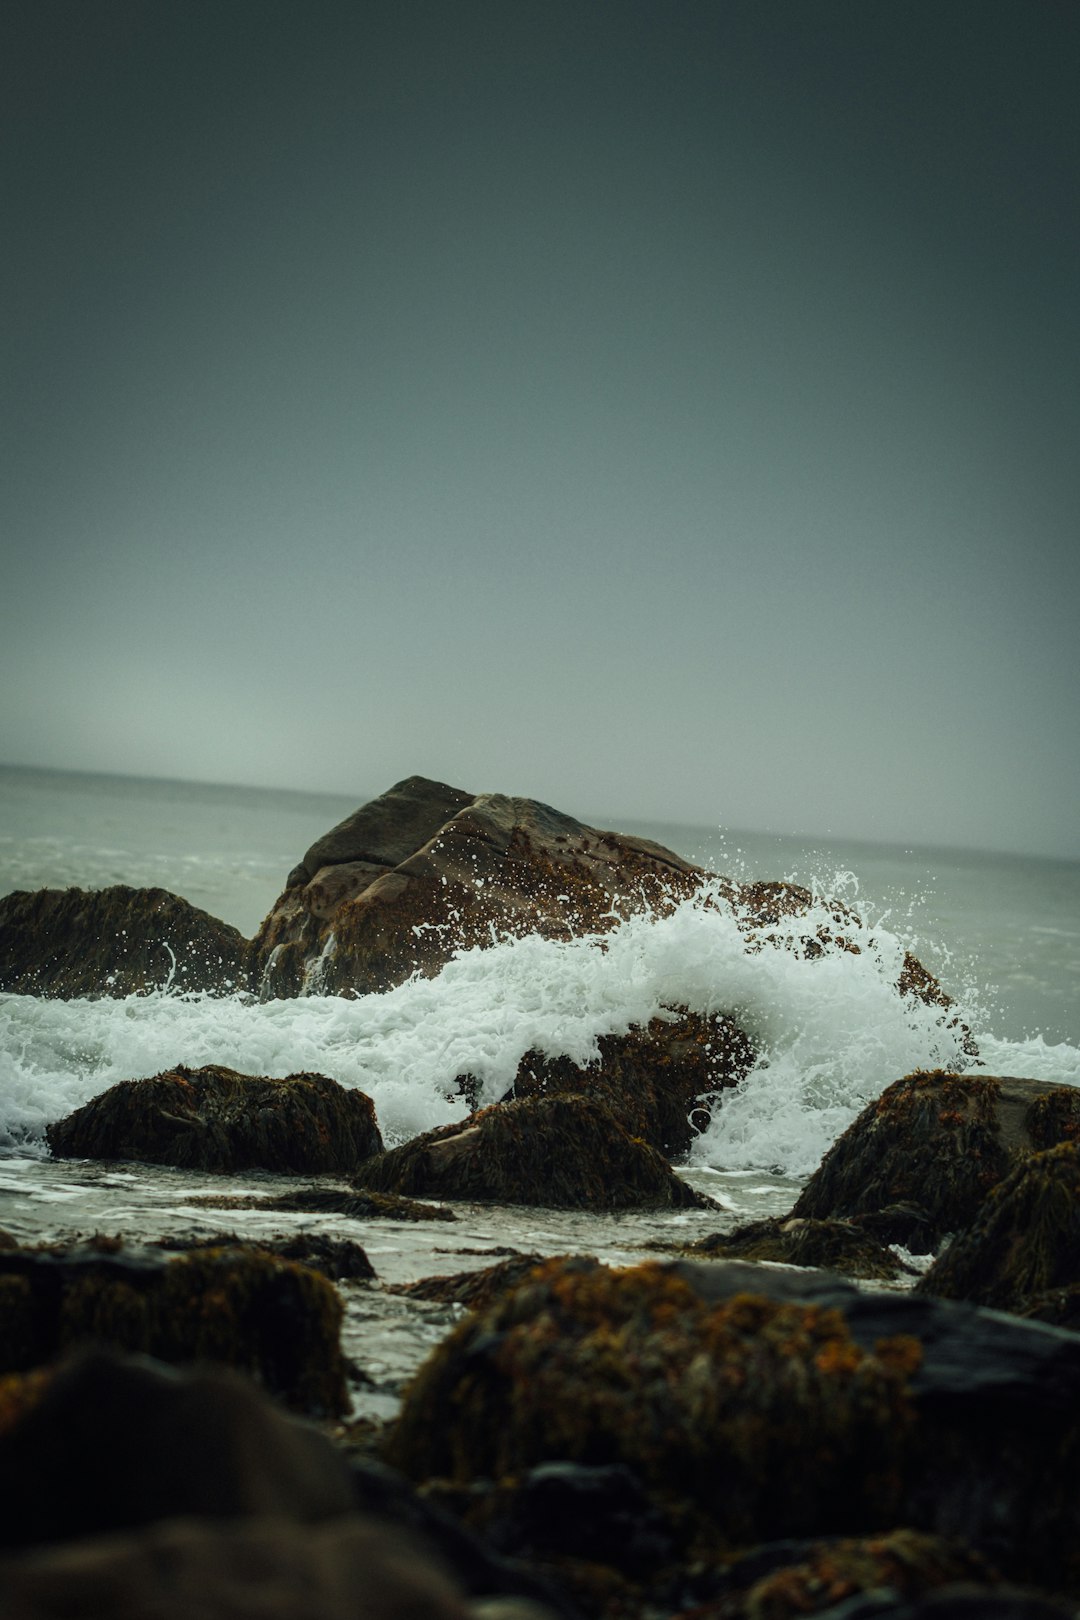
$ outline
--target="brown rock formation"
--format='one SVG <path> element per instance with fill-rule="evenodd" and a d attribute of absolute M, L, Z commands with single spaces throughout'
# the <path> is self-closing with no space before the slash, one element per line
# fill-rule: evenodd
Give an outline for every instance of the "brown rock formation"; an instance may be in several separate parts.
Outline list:
<path fill-rule="evenodd" d="M 814 1219 L 858 1220 L 884 1242 L 905 1242 L 914 1252 L 927 1252 L 948 1233 L 966 1227 L 978 1213 L 989 1191 L 1027 1154 L 1080 1133 L 1080 1090 L 1031 1080 L 921 1070 L 894 1083 L 867 1107 L 831 1148 L 795 1203 L 792 1216 Z"/>
<path fill-rule="evenodd" d="M 494 935 L 536 932 L 555 939 L 610 928 L 621 916 L 691 894 L 703 873 L 674 853 L 646 840 L 597 830 L 536 801 L 491 794 L 476 796 L 414 776 L 365 806 L 316 843 L 289 876 L 288 886 L 256 935 L 253 957 L 266 994 L 287 996 L 315 986 L 329 992 L 385 990 L 417 971 L 432 975 L 459 949 L 490 943 Z"/>
<path fill-rule="evenodd" d="M 669 1158 L 684 1157 L 699 1129 L 708 1123 L 708 1099 L 743 1080 L 757 1056 L 752 1042 L 730 1017 L 709 1018 L 680 1009 L 621 1035 L 600 1036 L 598 1060 L 582 1066 L 565 1056 L 552 1057 L 531 1050 L 521 1059 L 513 1085 L 502 1101 L 550 1095 L 562 1092 L 591 1096 L 612 1107 L 626 1128 Z M 477 1088 L 469 1075 L 458 1079 L 458 1087 L 475 1105 Z"/>
<path fill-rule="evenodd" d="M 0 990 L 68 999 L 85 996 L 122 997 L 170 986 L 178 991 L 226 992 L 246 985 L 248 944 L 237 930 L 165 890 L 117 886 L 97 891 L 67 890 L 18 891 L 0 899 Z"/>
<path fill-rule="evenodd" d="M 366 1188 L 415 1196 L 566 1208 L 600 1209 L 682 1207 L 713 1207 L 710 1201 L 676 1176 L 664 1158 L 645 1142 L 631 1136 L 610 1106 L 589 1097 L 562 1094 L 494 1105 L 459 1122 L 425 1134 L 362 1165 L 356 1181 Z"/>
<path fill-rule="evenodd" d="M 372 1103 L 365 1094 L 320 1075 L 299 1074 L 280 1079 L 245 1076 L 217 1065 L 193 1071 L 182 1066 L 151 1079 L 120 1082 L 47 1129 L 45 1138 L 56 1157 L 134 1160 L 226 1173 L 255 1168 L 294 1174 L 347 1174 L 383 1146 Z"/>

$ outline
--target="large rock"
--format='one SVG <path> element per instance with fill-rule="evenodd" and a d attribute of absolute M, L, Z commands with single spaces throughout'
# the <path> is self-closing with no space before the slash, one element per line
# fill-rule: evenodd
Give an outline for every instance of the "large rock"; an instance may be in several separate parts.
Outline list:
<path fill-rule="evenodd" d="M 716 1207 L 675 1174 L 666 1160 L 643 1140 L 632 1137 L 611 1108 L 596 1099 L 560 1094 L 491 1106 L 461 1121 L 427 1133 L 362 1165 L 356 1180 L 365 1188 L 411 1196 L 563 1208 L 593 1209 Z"/>
<path fill-rule="evenodd" d="M 830 1275 L 732 1262 L 673 1262 L 613 1271 L 588 1260 L 550 1261 L 454 1330 L 418 1372 L 388 1444 L 389 1459 L 417 1480 L 514 1481 L 546 1461 L 625 1466 L 643 1483 L 679 1544 L 732 1550 L 783 1536 L 850 1535 L 901 1524 L 970 1546 L 1012 1579 L 1080 1591 L 1080 1336 L 950 1301 L 859 1289 Z"/>
<path fill-rule="evenodd" d="M 646 1487 L 673 1536 L 695 1536 L 732 1548 L 761 1538 L 889 1523 L 900 1502 L 900 1462 L 914 1415 L 907 1388 L 908 1346 L 887 1344 L 867 1350 L 856 1344 L 838 1313 L 748 1295 L 715 1307 L 670 1268 L 652 1262 L 619 1272 L 584 1258 L 541 1264 L 522 1284 L 455 1328 L 426 1362 L 407 1391 L 402 1414 L 388 1444 L 388 1459 L 415 1480 L 439 1478 L 465 1485 L 475 1479 L 519 1478 L 546 1461 L 625 1466 Z"/>
<path fill-rule="evenodd" d="M 581 1066 L 565 1055 L 552 1057 L 533 1049 L 523 1056 L 505 1101 L 569 1092 L 592 1097 L 611 1106 L 628 1130 L 669 1158 L 684 1157 L 696 1135 L 708 1123 L 710 1102 L 723 1090 L 736 1085 L 750 1071 L 756 1055 L 753 1043 L 732 1019 L 721 1016 L 709 1018 L 677 1008 L 621 1035 L 607 1034 L 598 1038 L 599 1056 L 594 1062 Z M 458 1086 L 475 1105 L 477 1089 L 469 1076 L 459 1077 Z"/>
<path fill-rule="evenodd" d="M 175 991 L 224 993 L 247 986 L 249 944 L 237 930 L 165 890 L 117 886 L 96 891 L 78 889 L 19 891 L 0 898 L 0 990 L 62 998 L 131 995 L 169 987 Z"/>
<path fill-rule="evenodd" d="M 1075 1329 L 1080 1323 L 1080 1144 L 1070 1141 L 1023 1159 L 989 1194 L 971 1225 L 954 1238 L 917 1285 L 919 1291 L 1028 1315 Z"/>
<path fill-rule="evenodd" d="M 56 1157 L 133 1160 L 228 1173 L 256 1168 L 287 1174 L 348 1174 L 383 1145 L 372 1102 L 365 1094 L 320 1075 L 300 1074 L 278 1079 L 245 1076 L 212 1064 L 195 1071 L 182 1066 L 150 1079 L 120 1082 L 45 1130 L 48 1145 Z"/>
<path fill-rule="evenodd" d="M 694 892 L 702 870 L 649 840 L 597 830 L 536 801 L 493 794 L 476 795 L 413 776 L 366 805 L 315 844 L 289 876 L 286 889 L 256 935 L 253 958 L 266 995 L 294 995 L 313 987 L 328 993 L 382 991 L 416 973 L 433 974 L 459 949 L 490 943 L 494 934 L 537 933 L 557 939 L 610 928 L 620 915 Z"/>
<path fill-rule="evenodd" d="M 110 1244 L 62 1250 L 17 1249 L 0 1251 L 0 1374 L 35 1369 L 71 1347 L 97 1343 L 124 1352 L 148 1354 L 175 1365 L 211 1361 L 244 1372 L 296 1409 L 323 1416 L 340 1414 L 349 1405 L 339 1331 L 344 1308 L 334 1287 L 323 1277 L 305 1267 L 242 1247 L 199 1251 L 171 1260 L 161 1251 Z"/>
<path fill-rule="evenodd" d="M 857 1220 L 883 1241 L 904 1243 L 914 1252 L 926 1252 L 974 1220 L 988 1193 L 1024 1155 L 1074 1136 L 1080 1128 L 1080 1088 L 1063 1087 L 1028 1079 L 957 1073 L 918 1071 L 894 1083 L 867 1107 L 831 1148 L 803 1190 L 791 1214 L 796 1218 Z"/>

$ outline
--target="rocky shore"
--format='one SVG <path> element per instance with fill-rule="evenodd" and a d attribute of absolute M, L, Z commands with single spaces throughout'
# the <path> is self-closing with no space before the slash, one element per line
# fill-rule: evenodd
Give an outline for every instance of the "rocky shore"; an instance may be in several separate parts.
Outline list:
<path fill-rule="evenodd" d="M 351 1392 L 362 1373 L 342 1350 L 340 1285 L 379 1287 L 367 1247 L 341 1237 L 145 1242 L 88 1235 L 77 1245 L 24 1244 L 0 1235 L 0 1608 L 10 1616 L 433 1617 L 755 1620 L 1073 1615 L 1080 1603 L 1080 1335 L 1080 1091 L 982 1071 L 966 1034 L 968 1070 L 899 1075 L 839 1138 L 783 1217 L 714 1230 L 664 1257 L 615 1268 L 586 1255 L 506 1257 L 483 1269 L 409 1283 L 410 1297 L 445 1301 L 456 1313 L 390 1422 L 352 1420 Z M 335 828 L 304 854 L 252 942 L 160 890 L 44 891 L 0 899 L 0 988 L 53 997 L 118 996 L 160 987 L 272 997 L 363 994 L 438 971 L 458 950 L 526 934 L 603 936 L 637 910 L 661 914 L 694 893 L 705 874 L 658 845 L 591 828 L 536 803 L 409 778 Z M 590 1064 L 523 1051 L 512 1086 L 486 1107 L 470 1071 L 455 1080 L 462 1120 L 387 1147 L 371 1099 L 321 1073 L 270 1079 L 211 1064 L 131 1077 L 48 1127 L 52 1155 L 228 1174 L 262 1169 L 302 1179 L 276 1206 L 369 1222 L 409 1219 L 434 1233 L 461 1208 L 481 1204 L 605 1212 L 692 1209 L 707 1221 L 712 1202 L 677 1173 L 697 1126 L 752 1069 L 756 1043 L 737 1020 L 671 1006 L 646 1026 L 602 1039 Z M 853 949 L 851 912 L 835 904 L 825 925 L 795 885 L 712 883 L 715 902 L 735 906 L 750 958 L 783 940 L 814 961 Z M 955 1017 L 945 990 L 910 956 L 895 991 Z"/>

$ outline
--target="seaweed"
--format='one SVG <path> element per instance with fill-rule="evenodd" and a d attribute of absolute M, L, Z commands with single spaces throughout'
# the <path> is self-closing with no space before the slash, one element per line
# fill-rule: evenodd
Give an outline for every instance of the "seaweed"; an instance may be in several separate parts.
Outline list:
<path fill-rule="evenodd" d="M 674 1273 L 654 1261 L 622 1271 L 573 1258 L 547 1262 L 488 1310 L 461 1323 L 427 1361 L 407 1392 L 402 1413 L 386 1447 L 387 1460 L 417 1480 L 441 1476 L 457 1482 L 517 1475 L 545 1460 L 567 1460 L 593 1466 L 625 1462 L 689 1533 L 700 1532 L 733 1546 L 763 1534 L 824 1532 L 886 1522 L 900 1501 L 904 1449 L 913 1414 L 906 1381 L 920 1358 L 915 1342 L 887 1340 L 871 1354 L 854 1343 L 839 1312 L 744 1295 L 710 1308 Z"/>
<path fill-rule="evenodd" d="M 1080 1275 L 1080 1143 L 1069 1141 L 1023 1159 L 988 1196 L 981 1211 L 969 1227 L 957 1235 L 917 1285 L 922 1292 L 1024 1314 L 1036 1314 L 1043 1320 L 1073 1319 L 1077 1303 L 1072 1293 Z"/>
<path fill-rule="evenodd" d="M 647 1143 L 630 1135 L 608 1105 L 590 1097 L 559 1094 L 488 1107 L 457 1123 L 427 1133 L 363 1165 L 356 1178 L 367 1187 L 391 1192 L 465 1200 L 587 1209 L 715 1207 L 675 1174 L 665 1159 Z"/>

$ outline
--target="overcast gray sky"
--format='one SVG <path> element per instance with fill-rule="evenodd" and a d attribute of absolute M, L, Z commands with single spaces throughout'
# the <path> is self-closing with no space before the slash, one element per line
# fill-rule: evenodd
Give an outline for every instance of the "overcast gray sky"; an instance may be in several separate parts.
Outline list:
<path fill-rule="evenodd" d="M 534 795 L 573 812 L 1080 855 L 1077 614 L 1080 567 L 1080 7 L 1068 0 L 78 0 L 6 0 L 0 12 L 4 181 L 0 757 L 10 762 L 339 791 L 364 797 L 415 771 L 469 787 Z"/>

